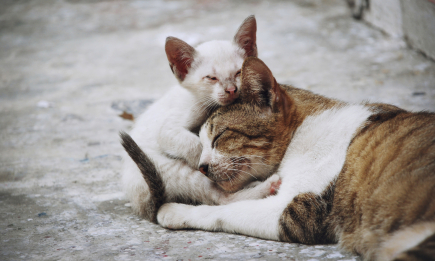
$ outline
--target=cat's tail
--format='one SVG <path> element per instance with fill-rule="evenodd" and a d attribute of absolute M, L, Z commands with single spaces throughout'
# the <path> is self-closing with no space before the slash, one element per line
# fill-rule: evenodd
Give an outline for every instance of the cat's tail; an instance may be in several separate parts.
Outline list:
<path fill-rule="evenodd" d="M 435 261 L 435 222 L 431 221 L 427 222 L 423 222 L 407 226 L 387 236 L 387 238 L 378 248 L 375 260 L 409 261 Z"/>
<path fill-rule="evenodd" d="M 163 181 L 159 172 L 156 167 L 154 163 L 141 149 L 131 137 L 131 136 L 124 132 L 120 132 L 121 142 L 122 145 L 128 154 L 137 165 L 141 172 L 143 177 L 147 184 L 149 188 L 150 194 L 150 199 L 144 207 L 146 208 L 145 212 L 150 220 L 152 222 L 157 223 L 157 213 L 159 209 L 165 202 L 165 189 Z"/>
<path fill-rule="evenodd" d="M 395 257 L 393 261 L 434 261 L 435 259 L 435 233 L 428 237 L 422 242 L 416 246 L 412 248 L 407 250 L 396 257 Z"/>

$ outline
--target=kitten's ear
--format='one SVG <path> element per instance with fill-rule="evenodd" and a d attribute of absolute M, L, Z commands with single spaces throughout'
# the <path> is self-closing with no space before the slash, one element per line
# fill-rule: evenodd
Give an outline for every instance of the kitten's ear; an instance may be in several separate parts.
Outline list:
<path fill-rule="evenodd" d="M 196 52 L 194 48 L 185 42 L 177 38 L 173 37 L 167 37 L 166 40 L 165 49 L 171 70 L 179 81 L 183 81 L 189 70 L 193 61 L 194 61 L 194 57 Z"/>
<path fill-rule="evenodd" d="M 234 37 L 234 41 L 241 49 L 245 50 L 245 58 L 248 57 L 252 56 L 257 57 L 258 55 L 256 41 L 256 33 L 257 29 L 256 20 L 254 15 L 251 15 L 245 19 Z"/>
<path fill-rule="evenodd" d="M 269 107 L 275 112 L 281 112 L 285 114 L 289 114 L 290 108 L 293 103 L 291 97 L 280 87 L 269 68 L 259 59 L 255 57 L 249 57 L 243 62 L 241 73 L 241 101 L 244 103 L 250 103 L 262 107 Z"/>

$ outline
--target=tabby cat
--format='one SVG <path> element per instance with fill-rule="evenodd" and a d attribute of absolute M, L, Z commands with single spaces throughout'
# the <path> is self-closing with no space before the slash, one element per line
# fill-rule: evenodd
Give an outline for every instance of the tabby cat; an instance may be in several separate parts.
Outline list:
<path fill-rule="evenodd" d="M 260 59 L 251 57 L 245 60 L 242 69 L 242 89 L 239 102 L 219 109 L 206 121 L 199 133 L 203 148 L 200 162 L 207 176 L 227 191 L 233 191 L 255 177 L 265 178 L 274 173 L 281 175 L 282 183 L 277 195 L 263 199 L 242 201 L 220 206 L 195 206 L 173 203 L 163 204 L 158 213 L 158 223 L 167 228 L 176 229 L 190 228 L 242 234 L 272 240 L 310 244 L 339 243 L 345 250 L 362 255 L 365 260 L 435 260 L 435 114 L 427 112 L 413 113 L 388 104 L 351 104 L 317 95 L 305 90 L 278 84 L 267 66 Z"/>

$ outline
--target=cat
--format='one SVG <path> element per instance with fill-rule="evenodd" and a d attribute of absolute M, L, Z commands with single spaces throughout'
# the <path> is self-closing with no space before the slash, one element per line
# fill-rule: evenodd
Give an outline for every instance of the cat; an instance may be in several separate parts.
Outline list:
<path fill-rule="evenodd" d="M 256 37 L 256 21 L 254 16 L 248 16 L 235 34 L 233 42 L 227 41 L 214 41 L 206 42 L 194 48 L 183 41 L 172 36 L 166 39 L 165 49 L 171 70 L 180 83 L 149 107 L 137 120 L 130 134 L 150 157 L 156 165 L 162 176 L 161 182 L 165 187 L 165 195 L 164 199 L 168 202 L 187 202 L 211 204 L 224 204 L 240 199 L 264 197 L 270 194 L 271 185 L 273 188 L 280 177 L 273 177 L 264 183 L 255 182 L 245 189 L 235 193 L 227 193 L 218 187 L 198 171 L 198 164 L 201 153 L 201 144 L 197 132 L 210 111 L 220 106 L 224 106 L 233 102 L 238 98 L 240 91 L 239 73 L 244 59 L 249 56 L 257 56 Z M 128 156 L 124 156 L 122 179 L 124 190 L 131 203 L 132 209 L 141 216 L 155 222 L 155 208 L 150 201 L 150 191 L 140 171 L 132 160 Z"/>
<path fill-rule="evenodd" d="M 280 174 L 282 182 L 277 194 L 263 199 L 240 201 L 220 206 L 196 206 L 174 203 L 166 203 L 158 210 L 157 222 L 164 227 L 174 229 L 190 228 L 242 234 L 270 240 L 311 244 L 339 243 L 343 249 L 361 255 L 366 260 L 435 260 L 435 114 L 427 112 L 413 113 L 389 104 L 351 104 L 317 95 L 309 91 L 278 84 L 267 66 L 259 58 L 249 57 L 243 64 L 241 76 L 241 91 L 239 100 L 231 105 L 220 108 L 211 115 L 200 130 L 200 137 L 203 147 L 200 163 L 207 169 L 206 175 L 224 189 L 230 191 L 246 183 L 253 176 L 266 178 L 274 173 Z"/>

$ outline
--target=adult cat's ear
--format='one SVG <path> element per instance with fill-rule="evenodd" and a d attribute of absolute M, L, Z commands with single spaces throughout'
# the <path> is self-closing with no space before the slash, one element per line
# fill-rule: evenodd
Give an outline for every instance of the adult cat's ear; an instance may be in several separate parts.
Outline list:
<path fill-rule="evenodd" d="M 243 62 L 241 73 L 241 90 L 242 90 L 240 98 L 242 103 L 250 103 L 262 107 L 269 107 L 275 112 L 281 112 L 288 115 L 292 103 L 292 99 L 279 85 L 270 70 L 263 61 L 255 57 L 249 57 Z"/>
<path fill-rule="evenodd" d="M 194 57 L 196 52 L 194 48 L 185 42 L 177 38 L 173 37 L 167 37 L 166 40 L 165 49 L 171 70 L 179 81 L 183 81 L 189 70 L 193 61 L 194 61 Z"/>
<path fill-rule="evenodd" d="M 254 15 L 251 15 L 245 19 L 234 37 L 234 41 L 241 49 L 245 50 L 245 58 L 248 57 L 252 56 L 257 57 L 258 55 L 256 41 L 256 33 L 257 29 L 256 20 Z"/>

